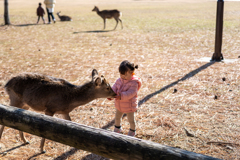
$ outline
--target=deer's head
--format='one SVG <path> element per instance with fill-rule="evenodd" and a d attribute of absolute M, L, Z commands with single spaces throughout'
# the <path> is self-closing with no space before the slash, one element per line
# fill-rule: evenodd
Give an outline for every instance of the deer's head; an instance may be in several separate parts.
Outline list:
<path fill-rule="evenodd" d="M 112 89 L 110 85 L 104 77 L 103 75 L 101 76 L 99 76 L 97 70 L 95 69 L 93 69 L 92 74 L 92 81 L 94 84 L 95 85 L 94 94 L 96 97 L 97 98 L 113 98 L 117 95 L 116 94 Z"/>
<path fill-rule="evenodd" d="M 98 11 L 98 7 L 96 5 L 92 11 Z"/>

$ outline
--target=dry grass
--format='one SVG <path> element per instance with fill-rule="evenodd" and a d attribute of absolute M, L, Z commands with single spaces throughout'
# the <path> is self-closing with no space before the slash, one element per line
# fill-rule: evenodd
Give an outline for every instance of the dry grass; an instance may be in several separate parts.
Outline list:
<path fill-rule="evenodd" d="M 239 60 L 232 63 L 212 63 L 195 61 L 203 57 L 211 57 L 214 49 L 216 2 L 212 1 L 190 1 L 186 0 L 154 1 L 137 1 L 125 0 L 121 2 L 114 0 L 107 0 L 95 2 L 90 1 L 74 0 L 70 3 L 63 0 L 58 0 L 55 12 L 60 11 L 65 14 L 73 17 L 73 22 L 60 22 L 50 25 L 33 25 L 37 20 L 35 13 L 36 8 L 39 1 L 34 0 L 28 1 L 16 0 L 10 2 L 10 8 L 11 26 L 0 26 L 0 103 L 8 105 L 9 100 L 2 87 L 11 76 L 24 72 L 38 72 L 66 79 L 75 84 L 81 84 L 90 79 L 91 69 L 96 68 L 112 85 L 119 76 L 117 69 L 121 61 L 127 59 L 140 65 L 136 74 L 143 79 L 143 86 L 139 94 L 140 106 L 136 116 L 138 138 L 144 139 L 171 146 L 223 159 L 240 159 L 240 76 L 239 72 L 240 64 Z M 16 130 L 6 128 L 0 143 L 0 152 L 9 151 L 6 155 L 1 155 L 0 159 L 16 160 L 27 159 L 104 159 L 96 155 L 48 140 L 46 144 L 47 154 L 39 155 L 40 138 L 29 134 L 25 134 L 32 144 L 23 146 Z M 225 2 L 223 44 L 222 52 L 225 59 L 237 59 L 240 54 L 239 38 L 240 26 L 240 2 Z M 70 115 L 73 121 L 98 128 L 102 128 L 114 119 L 114 107 L 113 102 L 100 99 L 76 108 Z M 100 10 L 116 8 L 123 12 L 122 21 L 125 29 L 121 30 L 119 25 L 116 31 L 108 30 L 114 28 L 115 20 L 107 21 L 107 32 L 99 32 L 104 27 L 101 18 L 91 11 L 94 5 L 98 5 Z M 129 126 L 125 118 L 122 125 L 126 135 Z M 230 144 L 207 143 L 213 141 L 226 142 Z M 3 16 L 0 12 L 0 24 L 3 23 Z M 184 128 L 193 135 L 187 136 Z M 3 5 L 1 5 L 0 10 L 3 11 Z M 107 129 L 113 130 L 112 126 Z M 173 93 L 175 87 L 177 92 Z M 221 80 L 225 77 L 226 81 Z M 215 95 L 219 98 L 214 99 Z"/>

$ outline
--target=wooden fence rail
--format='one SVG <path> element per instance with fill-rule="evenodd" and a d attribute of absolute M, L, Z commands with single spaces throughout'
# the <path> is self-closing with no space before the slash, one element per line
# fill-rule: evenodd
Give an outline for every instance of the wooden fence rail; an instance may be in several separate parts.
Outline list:
<path fill-rule="evenodd" d="M 0 104 L 0 124 L 16 129 L 35 135 L 42 137 L 64 144 L 80 149 L 94 153 L 105 157 L 115 159 L 121 159 L 125 160 L 129 159 L 134 160 L 190 160 L 194 159 L 201 160 L 215 160 L 218 159 L 204 155 L 191 152 L 177 148 L 171 147 L 148 141 L 135 138 L 105 130 L 91 127 L 53 117 L 48 116 L 34 112 L 21 109 L 14 107 L 6 106 Z"/>

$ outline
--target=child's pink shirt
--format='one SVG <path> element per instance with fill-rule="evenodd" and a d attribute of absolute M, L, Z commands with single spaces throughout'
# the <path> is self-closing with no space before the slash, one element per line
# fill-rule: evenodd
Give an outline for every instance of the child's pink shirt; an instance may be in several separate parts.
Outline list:
<path fill-rule="evenodd" d="M 138 91 L 141 87 L 142 84 L 141 79 L 133 75 L 131 80 L 125 80 L 121 78 L 117 79 L 115 83 L 112 88 L 115 93 L 118 94 L 118 93 L 121 94 L 121 100 L 116 100 L 115 98 L 115 106 L 120 112 L 125 113 L 135 112 L 137 110 L 138 106 L 138 100 L 137 95 Z"/>

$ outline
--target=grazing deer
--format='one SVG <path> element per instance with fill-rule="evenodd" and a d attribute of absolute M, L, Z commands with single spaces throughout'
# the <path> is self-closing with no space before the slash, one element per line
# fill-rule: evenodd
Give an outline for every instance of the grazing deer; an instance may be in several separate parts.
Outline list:
<path fill-rule="evenodd" d="M 72 21 L 72 18 L 69 16 L 64 15 L 60 16 L 59 12 L 60 13 L 62 12 L 60 11 L 58 12 L 57 13 L 57 14 L 61 21 Z"/>
<path fill-rule="evenodd" d="M 106 19 L 109 19 L 114 18 L 116 21 L 116 25 L 114 29 L 115 30 L 117 26 L 119 21 L 121 22 L 122 29 L 123 29 L 122 20 L 120 18 L 122 14 L 120 11 L 116 10 L 105 10 L 99 11 L 98 7 L 96 5 L 92 11 L 96 11 L 99 16 L 103 18 L 104 24 L 104 28 L 105 30 L 106 23 Z"/>
<path fill-rule="evenodd" d="M 10 105 L 13 106 L 24 109 L 29 109 L 29 107 L 36 111 L 44 111 L 46 115 L 52 116 L 56 113 L 62 114 L 64 119 L 72 121 L 69 114 L 73 109 L 81 105 L 88 103 L 93 100 L 99 98 L 112 98 L 116 96 L 110 85 L 103 76 L 99 77 L 96 69 L 93 69 L 92 74 L 92 80 L 80 86 L 74 85 L 65 80 L 39 74 L 29 73 L 22 74 L 17 76 L 10 79 L 5 86 L 5 89 L 9 96 L 10 100 Z M 45 153 L 44 146 L 45 138 L 42 138 L 40 148 L 42 153 Z M 20 136 L 24 143 L 29 143 L 25 138 L 23 132 L 19 131 Z M 1 138 L 5 125 L 0 128 L 0 138 Z"/>

